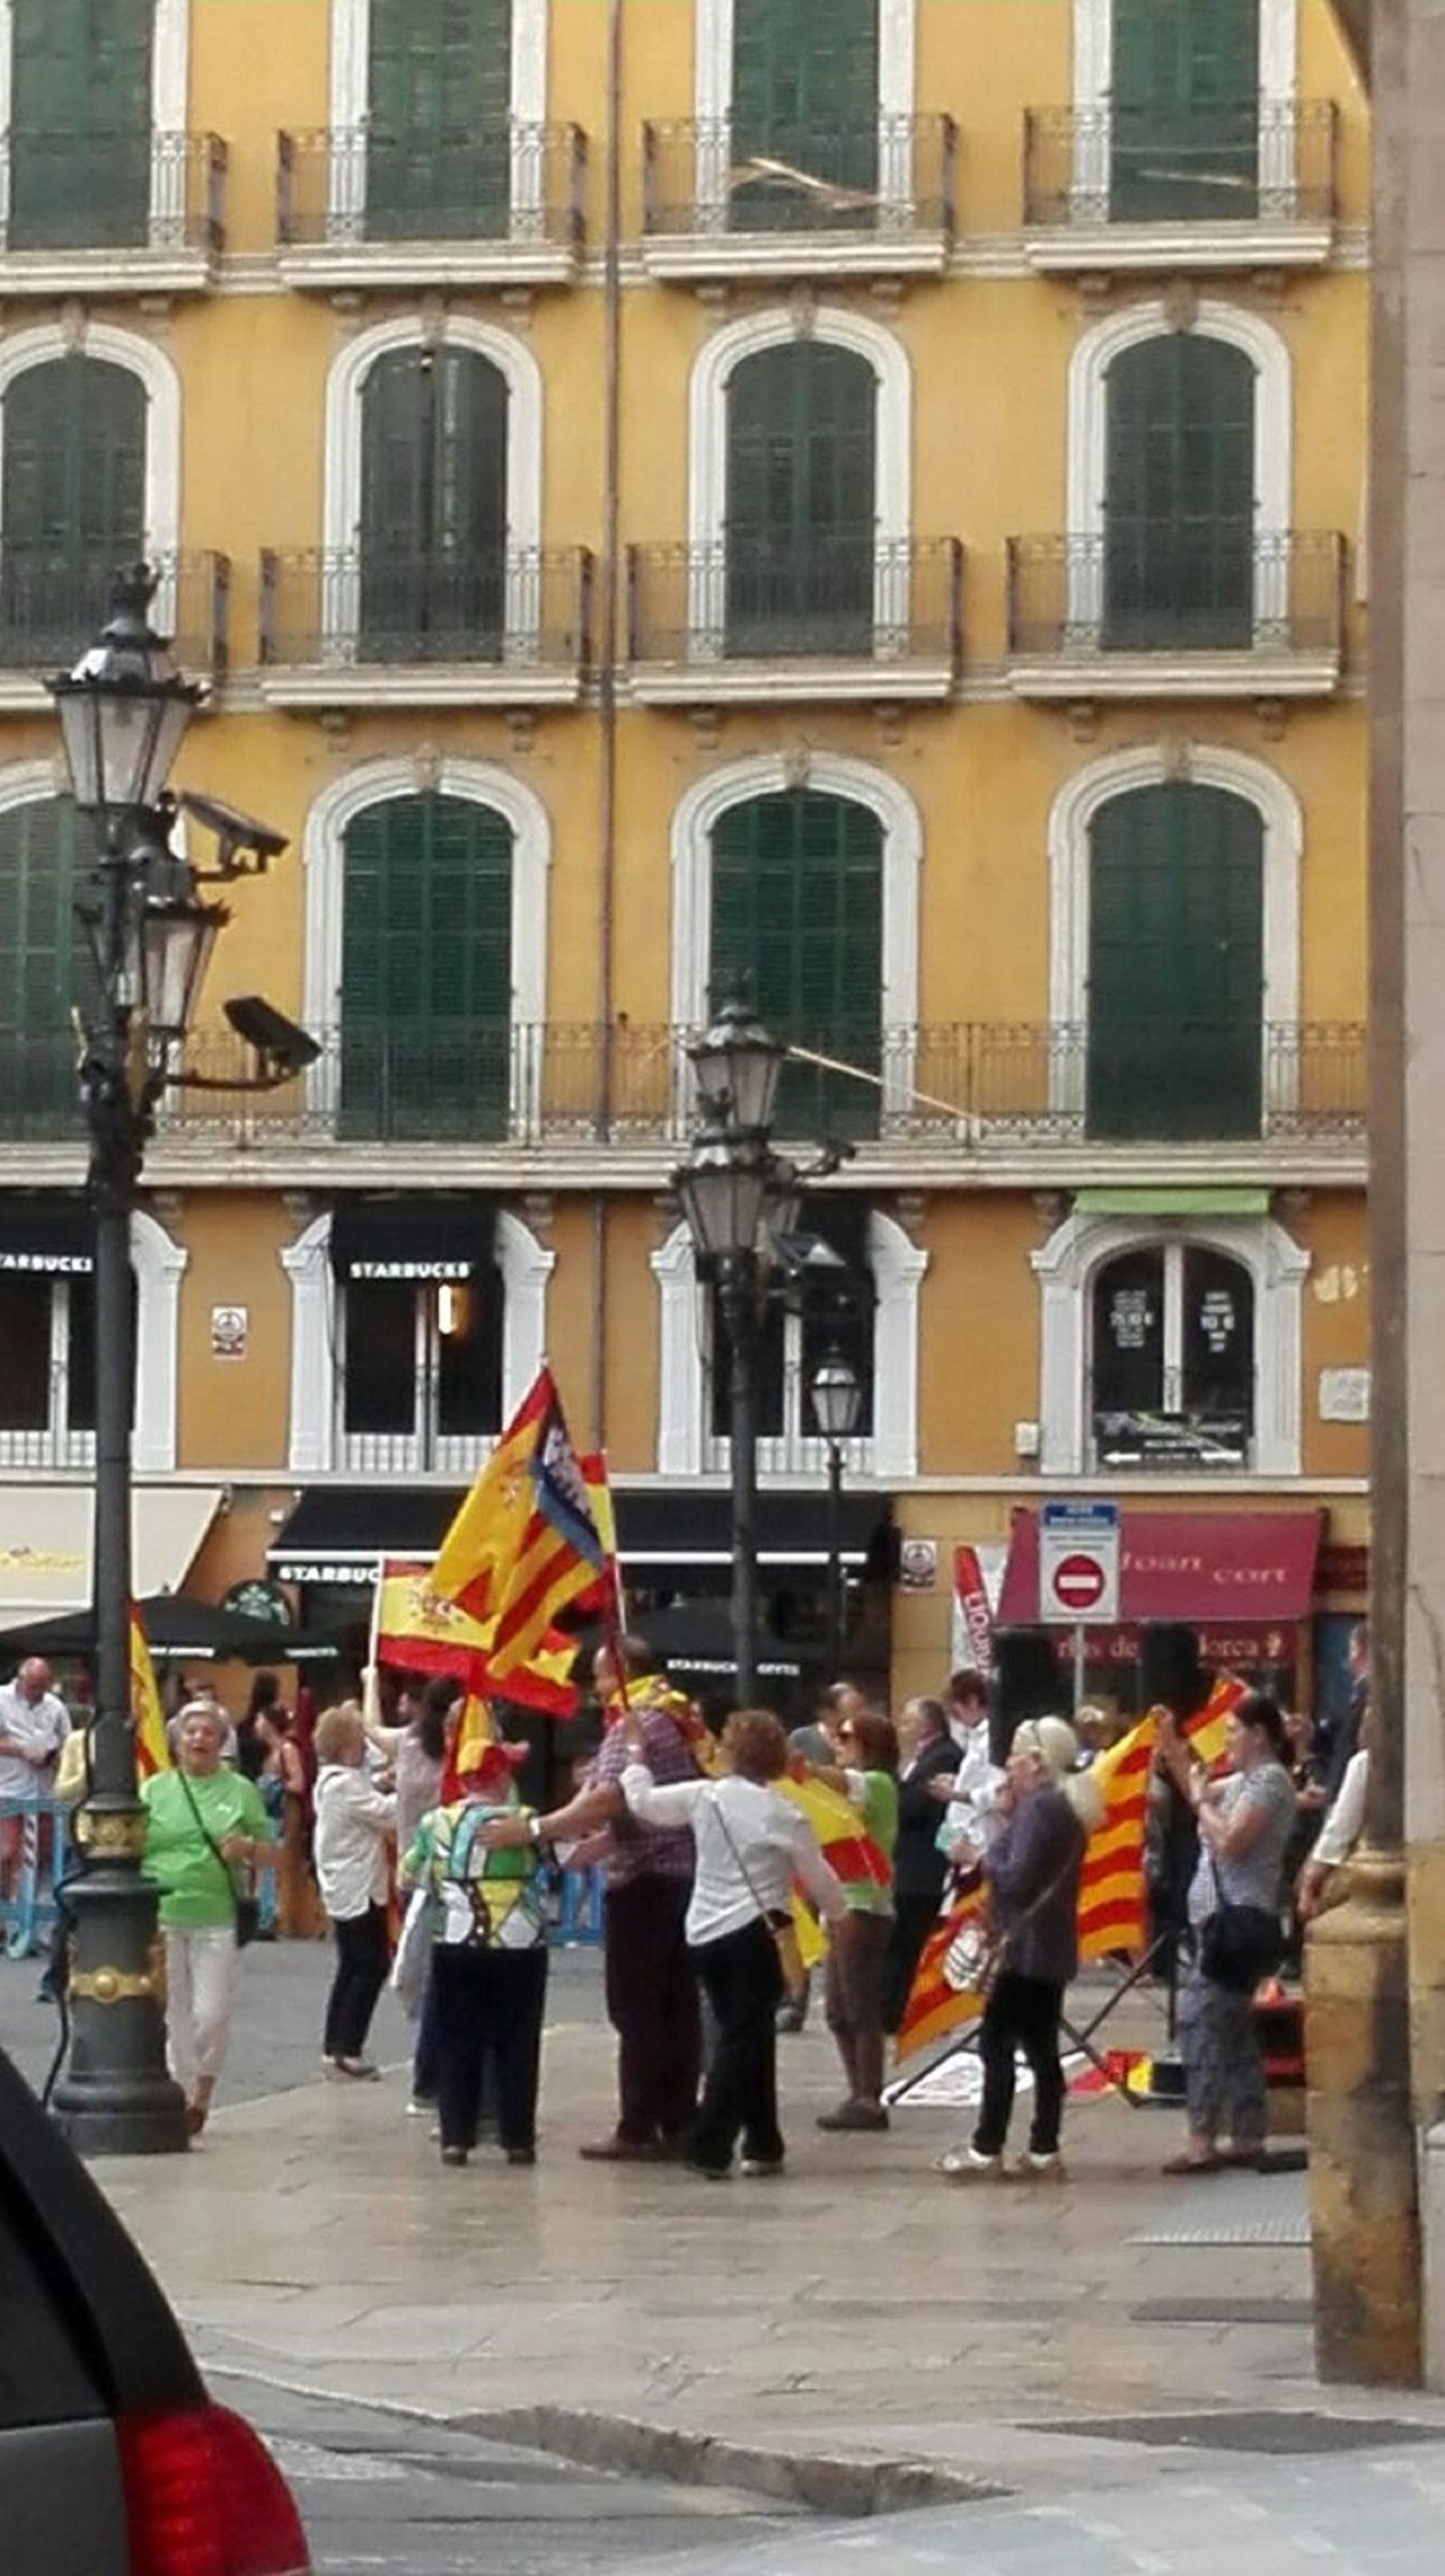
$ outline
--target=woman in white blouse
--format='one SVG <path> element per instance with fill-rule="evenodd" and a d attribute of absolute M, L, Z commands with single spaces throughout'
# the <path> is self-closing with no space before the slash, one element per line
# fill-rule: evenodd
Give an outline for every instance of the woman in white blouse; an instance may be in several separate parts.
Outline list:
<path fill-rule="evenodd" d="M 630 1811 L 646 1824 L 691 1827 L 696 1845 L 696 1873 L 686 1924 L 688 1946 L 717 2021 L 718 2037 L 688 2148 L 688 2163 L 708 2179 L 726 2179 L 740 2137 L 743 2175 L 762 2177 L 781 2173 L 786 2155 L 777 2111 L 776 2018 L 784 1987 L 775 1930 L 788 1921 L 795 1880 L 829 1922 L 841 1922 L 848 1912 L 842 1886 L 822 1855 L 810 1823 L 773 1785 L 788 1770 L 788 1742 L 779 1721 L 768 1711 L 746 1710 L 731 1715 L 722 1734 L 723 1776 L 657 1786 L 647 1769 L 641 1727 L 634 1713 L 627 1715 L 628 1762 L 620 1783 Z"/>
<path fill-rule="evenodd" d="M 314 1858 L 318 1886 L 336 1941 L 337 1967 L 326 2010 L 322 2050 L 325 2071 L 354 2079 L 374 2079 L 377 2071 L 363 2054 L 372 2016 L 388 1970 L 388 1844 L 395 1834 L 396 1800 L 373 1785 L 365 1768 L 366 1736 L 361 1711 L 353 1702 L 326 1711 L 317 1724 Z"/>

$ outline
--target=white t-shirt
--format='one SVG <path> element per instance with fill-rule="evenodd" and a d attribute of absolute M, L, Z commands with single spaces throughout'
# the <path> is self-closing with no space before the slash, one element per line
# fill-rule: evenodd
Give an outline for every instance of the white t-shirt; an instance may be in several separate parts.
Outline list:
<path fill-rule="evenodd" d="M 335 1764 L 321 1767 L 315 1789 L 315 1824 L 313 1850 L 317 1880 L 326 1912 L 333 1921 L 348 1921 L 366 1913 L 370 1906 L 386 1904 L 388 1891 L 387 1837 L 395 1825 L 396 1799 L 377 1790 L 363 1767 Z"/>
<path fill-rule="evenodd" d="M 53 1774 L 51 1767 L 71 1730 L 70 1715 L 57 1695 L 47 1692 L 35 1703 L 25 1698 L 14 1681 L 0 1688 L 0 1737 L 8 1736 L 44 1751 L 46 1766 L 35 1765 L 18 1754 L 0 1753 L 0 1799 L 36 1799 L 49 1794 Z"/>
<path fill-rule="evenodd" d="M 686 1923 L 686 1940 L 696 1947 L 741 1929 L 761 1914 L 787 1914 L 795 1877 L 828 1921 L 842 1921 L 848 1910 L 841 1883 L 823 1857 L 811 1825 L 798 1809 L 772 1788 L 736 1776 L 658 1785 L 644 1765 L 628 1764 L 620 1781 L 630 1812 L 646 1825 L 692 1828 L 696 1852 L 696 1872 Z"/>

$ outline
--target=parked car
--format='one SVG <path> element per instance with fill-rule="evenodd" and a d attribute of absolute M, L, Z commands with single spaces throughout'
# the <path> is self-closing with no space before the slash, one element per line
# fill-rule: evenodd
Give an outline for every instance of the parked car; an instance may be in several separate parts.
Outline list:
<path fill-rule="evenodd" d="M 309 2576 L 310 2560 L 299 2517 L 284 2480 L 258 2436 L 239 2416 L 210 2402 L 180 2325 L 124 2227 L 11 2064 L 0 2050 L 0 2565 L 9 2576 Z"/>

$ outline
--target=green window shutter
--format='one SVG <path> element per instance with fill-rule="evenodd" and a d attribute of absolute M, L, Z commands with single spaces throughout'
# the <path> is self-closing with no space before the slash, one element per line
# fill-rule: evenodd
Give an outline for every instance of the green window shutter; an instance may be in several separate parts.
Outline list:
<path fill-rule="evenodd" d="M 129 370 L 77 354 L 45 363 L 15 377 L 4 397 L 3 470 L 0 474 L 0 661 L 5 665 L 71 661 L 103 620 L 112 572 L 145 552 L 144 503 L 147 404 L 144 386 Z"/>
<path fill-rule="evenodd" d="M 1097 814 L 1091 835 L 1088 1018 L 1088 1132 L 1091 1138 L 1218 1139 L 1257 1136 L 1260 1130 L 1263 996 L 1263 823 L 1257 808 L 1240 797 L 1213 788 L 1179 785 L 1138 790 L 1112 800 Z"/>
<path fill-rule="evenodd" d="M 1248 353 L 1203 333 L 1166 333 L 1120 352 L 1107 375 L 1107 449 L 1104 517 L 1104 644 L 1111 650 L 1245 649 L 1252 641 L 1255 507 L 1254 468 L 1256 372 Z"/>
<path fill-rule="evenodd" d="M 145 243 L 149 219 L 154 0 L 12 0 L 9 247 L 14 248 L 122 246 Z"/>
<path fill-rule="evenodd" d="M 499 369 L 474 351 L 403 349 L 379 359 L 366 378 L 363 394 L 359 622 L 360 648 L 367 659 L 394 662 L 501 659 L 505 635 L 506 596 L 508 386 Z"/>
<path fill-rule="evenodd" d="M 726 549 L 726 648 L 730 654 L 747 656 L 867 653 L 872 649 L 874 568 L 876 552 L 877 378 L 865 358 L 829 343 L 798 340 L 746 359 L 733 371 L 727 394 Z"/>
<path fill-rule="evenodd" d="M 75 1122 L 76 1096 L 71 1007 L 88 993 L 85 941 L 73 908 L 77 892 L 76 819 L 70 800 L 29 802 L 0 812 L 0 1131 L 21 1135 L 66 1132 Z"/>
<path fill-rule="evenodd" d="M 375 238 L 461 240 L 506 236 L 510 222 L 511 0 L 370 0 L 367 154 L 367 230 Z"/>
<path fill-rule="evenodd" d="M 779 1036 L 876 1074 L 881 1063 L 882 979 L 882 827 L 876 815 L 851 801 L 810 791 L 793 791 L 755 799 L 726 810 L 713 834 L 711 968 L 714 990 L 744 977 L 758 1014 Z M 784 1134 L 828 1132 L 857 1136 L 878 1132 L 878 1097 L 872 1088 L 803 1064 L 785 1067 L 779 1090 L 777 1123 Z"/>
<path fill-rule="evenodd" d="M 816 0 L 737 0 L 734 14 L 731 159 L 735 182 L 730 201 L 730 221 L 737 229 L 770 231 L 869 228 L 875 219 L 871 208 L 830 207 L 816 189 L 797 185 L 775 171 L 750 182 L 742 177 L 751 161 L 767 162 L 836 188 L 871 193 L 878 187 L 879 0 L 840 0 L 821 8 Z"/>
<path fill-rule="evenodd" d="M 1239 220 L 1251 218 L 1257 210 L 1259 102 L 1259 0 L 1113 0 L 1111 95 L 1111 212 L 1116 222 Z"/>
<path fill-rule="evenodd" d="M 512 829 L 501 815 L 466 800 L 426 794 L 369 807 L 347 828 L 344 857 L 341 1016 L 341 1131 L 350 1135 L 481 1138 L 506 1134 L 510 1094 L 512 974 Z"/>

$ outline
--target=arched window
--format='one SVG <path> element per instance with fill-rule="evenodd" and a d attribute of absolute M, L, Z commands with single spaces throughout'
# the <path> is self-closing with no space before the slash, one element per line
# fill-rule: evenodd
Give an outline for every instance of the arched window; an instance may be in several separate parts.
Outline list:
<path fill-rule="evenodd" d="M 733 369 L 727 387 L 726 516 L 726 649 L 734 655 L 869 651 L 872 644 L 877 527 L 877 378 L 865 355 L 810 338 L 795 340 L 745 356 Z"/>
<path fill-rule="evenodd" d="M 470 239 L 507 233 L 511 182 L 512 0 L 370 0 L 367 67 L 366 224 L 369 239 Z"/>
<path fill-rule="evenodd" d="M 142 557 L 147 541 L 147 390 L 137 374 L 117 362 L 77 352 L 32 365 L 10 378 L 0 414 L 0 664 L 69 662 L 104 618 L 115 565 Z"/>
<path fill-rule="evenodd" d="M 1246 350 L 1199 332 L 1174 332 L 1139 341 L 1115 355 L 1107 376 L 1107 439 L 1104 492 L 1103 645 L 1115 651 L 1242 649 L 1252 641 L 1255 598 L 1255 369 Z"/>
<path fill-rule="evenodd" d="M 1255 1424 L 1255 1285 L 1246 1265 L 1207 1244 L 1175 1240 L 1136 1246 L 1100 1264 L 1093 1276 L 1090 1304 L 1090 1416 L 1095 1467 L 1102 1471 L 1134 1466 L 1246 1467 L 1252 1462 Z"/>
<path fill-rule="evenodd" d="M 78 846 L 82 867 L 87 860 L 70 800 L 45 797 L 0 807 L 0 1084 L 5 1130 L 12 1138 L 72 1132 L 76 1115 L 72 1009 L 85 990 L 85 938 L 75 913 Z"/>
<path fill-rule="evenodd" d="M 358 636 L 361 655 L 380 662 L 501 659 L 507 623 L 508 387 L 499 369 L 473 349 L 411 347 L 386 352 L 370 367 L 362 392 Z"/>
<path fill-rule="evenodd" d="M 1260 0 L 1112 0 L 1111 215 L 1116 222 L 1243 220 L 1256 214 L 1258 197 Z"/>
<path fill-rule="evenodd" d="M 1258 1137 L 1262 1114 L 1264 955 L 1264 819 L 1256 803 L 1214 786 L 1178 783 L 1140 787 L 1101 804 L 1090 824 L 1088 911 L 1087 1134 L 1098 1139 Z"/>
<path fill-rule="evenodd" d="M 719 816 L 713 829 L 710 952 L 714 989 L 744 980 L 756 1010 L 778 1036 L 818 1054 L 877 1074 L 882 1054 L 883 825 L 875 811 L 841 796 L 799 788 L 734 804 Z M 784 1067 L 775 1121 L 785 1135 L 877 1133 L 879 1096 L 873 1088 L 804 1064 Z"/>
<path fill-rule="evenodd" d="M 876 217 L 868 200 L 878 187 L 880 55 L 879 0 L 842 0 L 821 9 L 815 0 L 733 0 L 730 224 L 742 230 L 807 230 L 825 220 L 829 229 L 870 228 Z M 845 192 L 856 192 L 859 204 L 850 212 Z"/>
<path fill-rule="evenodd" d="M 350 1137 L 487 1138 L 506 1134 L 513 1086 L 512 998 L 513 831 L 504 814 L 463 797 L 428 792 L 369 805 L 350 819 L 343 836 L 339 1132 Z"/>

